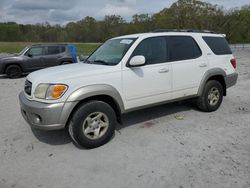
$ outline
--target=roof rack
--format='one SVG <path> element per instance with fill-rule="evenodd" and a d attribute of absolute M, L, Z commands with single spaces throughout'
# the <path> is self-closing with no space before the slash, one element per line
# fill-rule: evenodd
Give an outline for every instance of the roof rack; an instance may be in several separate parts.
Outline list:
<path fill-rule="evenodd" d="M 217 32 L 207 30 L 203 30 L 189 29 L 157 29 L 153 31 L 153 33 L 164 32 L 186 32 L 201 33 L 211 33 L 215 34 Z"/>

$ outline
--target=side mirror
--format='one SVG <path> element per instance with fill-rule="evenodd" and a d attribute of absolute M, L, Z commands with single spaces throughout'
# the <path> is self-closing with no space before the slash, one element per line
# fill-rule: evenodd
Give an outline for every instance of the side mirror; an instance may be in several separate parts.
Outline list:
<path fill-rule="evenodd" d="M 146 62 L 146 60 L 144 56 L 140 55 L 132 57 L 130 61 L 129 62 L 129 67 L 134 67 L 144 65 Z"/>
<path fill-rule="evenodd" d="M 28 52 L 28 57 L 33 57 L 33 55 L 29 53 Z"/>

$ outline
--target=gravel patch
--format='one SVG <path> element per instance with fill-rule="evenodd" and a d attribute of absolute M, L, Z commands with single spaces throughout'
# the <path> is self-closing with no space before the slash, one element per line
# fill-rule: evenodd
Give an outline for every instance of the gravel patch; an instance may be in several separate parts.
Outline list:
<path fill-rule="evenodd" d="M 93 188 L 101 187 L 108 188 L 164 188 L 168 187 L 183 188 L 191 187 L 196 188 L 237 188 L 245 188 L 250 187 L 250 79 L 250 55 L 246 52 L 234 53 L 238 59 L 238 65 L 239 79 L 237 85 L 228 90 L 228 95 L 217 112 L 205 113 L 199 111 L 188 102 L 179 102 L 130 113 L 124 116 L 124 124 L 118 128 L 116 135 L 109 143 L 96 149 L 88 150 L 76 148 L 72 143 L 66 131 L 44 131 L 32 130 L 23 119 L 20 113 L 18 101 L 18 94 L 22 89 L 25 78 L 11 80 L 0 76 L 0 188 L 7 188 L 15 187 L 20 188 L 34 188 L 38 187 L 49 188 L 80 188 L 84 187 Z"/>

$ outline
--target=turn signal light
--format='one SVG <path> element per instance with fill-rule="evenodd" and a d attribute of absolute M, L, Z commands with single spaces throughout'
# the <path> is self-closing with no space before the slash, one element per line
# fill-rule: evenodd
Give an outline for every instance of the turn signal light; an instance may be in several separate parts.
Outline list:
<path fill-rule="evenodd" d="M 56 99 L 60 98 L 67 88 L 65 85 L 55 85 L 55 87 L 54 85 L 51 93 L 51 97 L 55 99 Z"/>

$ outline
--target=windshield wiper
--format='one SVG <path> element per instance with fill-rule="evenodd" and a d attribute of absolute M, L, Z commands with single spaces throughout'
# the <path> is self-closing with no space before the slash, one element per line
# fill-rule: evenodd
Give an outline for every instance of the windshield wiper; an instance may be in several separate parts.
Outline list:
<path fill-rule="evenodd" d="M 86 59 L 82 62 L 85 63 L 90 64 L 92 62 L 90 61 L 87 59 Z"/>
<path fill-rule="evenodd" d="M 111 65 L 111 63 L 109 62 L 107 62 L 103 60 L 96 60 L 93 62 L 98 63 L 105 65 Z"/>

